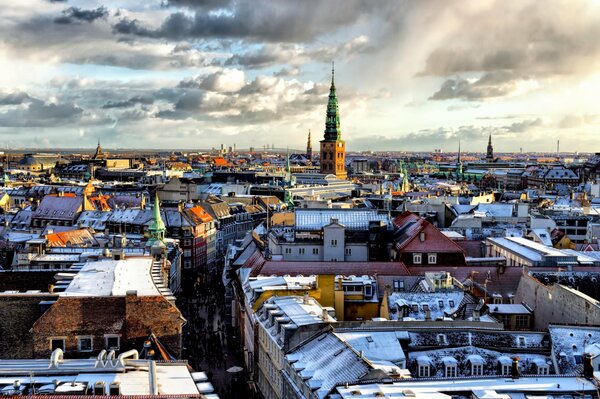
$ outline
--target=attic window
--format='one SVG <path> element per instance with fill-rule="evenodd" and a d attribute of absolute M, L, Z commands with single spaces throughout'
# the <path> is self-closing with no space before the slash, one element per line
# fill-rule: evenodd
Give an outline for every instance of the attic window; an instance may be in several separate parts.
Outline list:
<path fill-rule="evenodd" d="M 418 306 L 417 304 L 413 304 L 412 307 L 413 312 L 417 313 L 419 311 Z"/>
<path fill-rule="evenodd" d="M 414 253 L 413 256 L 413 264 L 421 264 L 422 262 L 422 254 L 420 253 Z"/>
<path fill-rule="evenodd" d="M 440 344 L 447 344 L 447 338 L 445 334 L 438 334 L 437 337 L 437 342 Z"/>
<path fill-rule="evenodd" d="M 442 309 L 444 308 L 444 304 L 443 300 L 439 300 L 438 303 L 439 307 Z"/>
<path fill-rule="evenodd" d="M 367 342 L 372 343 L 374 342 L 373 338 L 371 336 L 367 336 L 366 338 Z"/>
<path fill-rule="evenodd" d="M 526 347 L 526 338 L 523 336 L 518 336 L 518 347 L 522 348 L 525 347 Z"/>
<path fill-rule="evenodd" d="M 455 305 L 455 304 L 454 300 L 449 300 L 449 305 L 450 307 L 454 307 Z"/>

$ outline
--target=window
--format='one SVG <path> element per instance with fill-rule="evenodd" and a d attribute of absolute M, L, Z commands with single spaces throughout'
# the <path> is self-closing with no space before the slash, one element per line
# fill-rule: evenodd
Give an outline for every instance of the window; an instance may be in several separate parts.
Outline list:
<path fill-rule="evenodd" d="M 413 264 L 421 264 L 422 262 L 422 254 L 418 253 L 414 253 L 413 256 Z"/>
<path fill-rule="evenodd" d="M 345 251 L 345 255 L 351 255 L 352 253 L 352 252 L 351 248 L 346 248 Z"/>
<path fill-rule="evenodd" d="M 443 344 L 447 344 L 447 338 L 445 334 L 439 334 L 438 333 L 437 338 L 438 343 Z"/>
<path fill-rule="evenodd" d="M 313 255 L 318 255 L 319 253 L 319 248 L 313 248 L 312 251 Z"/>
<path fill-rule="evenodd" d="M 455 305 L 455 304 L 454 300 L 449 300 L 449 305 L 452 309 Z"/>
<path fill-rule="evenodd" d="M 456 377 L 457 373 L 457 367 L 454 365 L 449 365 L 451 366 L 446 366 L 445 375 L 445 377 Z"/>
<path fill-rule="evenodd" d="M 483 365 L 481 364 L 472 364 L 471 371 L 473 376 L 479 376 L 483 375 Z"/>
<path fill-rule="evenodd" d="M 438 303 L 440 309 L 443 309 L 444 308 L 444 304 L 443 300 L 439 300 Z"/>
<path fill-rule="evenodd" d="M 429 365 L 419 365 L 419 377 L 429 377 L 430 375 L 430 369 Z"/>
<path fill-rule="evenodd" d="M 518 347 L 522 348 L 526 347 L 526 340 L 524 336 L 519 336 L 518 339 Z"/>
<path fill-rule="evenodd" d="M 501 368 L 501 374 L 503 375 L 507 375 L 511 374 L 511 365 L 503 364 Z"/>
<path fill-rule="evenodd" d="M 191 244 L 191 239 L 185 239 L 183 243 L 185 247 L 186 246 L 190 246 Z"/>
<path fill-rule="evenodd" d="M 437 262 L 437 254 L 435 253 L 429 253 L 428 256 L 428 264 L 436 264 Z"/>
<path fill-rule="evenodd" d="M 56 350 L 57 349 L 65 350 L 65 342 L 64 338 L 51 338 L 50 341 L 50 347 L 52 351 Z"/>
<path fill-rule="evenodd" d="M 105 337 L 105 346 L 107 350 L 119 350 L 120 348 L 120 337 L 118 336 L 114 336 L 108 335 L 106 336 Z"/>
<path fill-rule="evenodd" d="M 539 365 L 538 368 L 538 374 L 541 375 L 548 375 L 549 373 L 549 368 L 547 366 Z"/>
<path fill-rule="evenodd" d="M 183 265 L 185 269 L 187 269 L 191 268 L 191 260 L 184 260 L 184 264 Z"/>
<path fill-rule="evenodd" d="M 191 257 L 192 253 L 191 255 L 191 250 L 189 249 L 185 249 L 184 252 L 184 257 Z"/>
<path fill-rule="evenodd" d="M 92 337 L 82 337 L 78 338 L 78 351 L 83 352 L 90 352 L 93 350 L 92 341 Z"/>
<path fill-rule="evenodd" d="M 365 285 L 364 288 L 364 295 L 367 297 L 371 297 L 372 295 L 372 286 L 370 285 Z"/>
<path fill-rule="evenodd" d="M 290 248 L 285 248 L 285 254 L 290 254 L 292 253 L 292 249 Z"/>
<path fill-rule="evenodd" d="M 302 255 L 303 254 L 305 253 L 305 248 L 299 248 L 298 251 L 298 253 Z"/>
<path fill-rule="evenodd" d="M 412 306 L 412 310 L 414 313 L 418 313 L 419 309 L 417 304 L 413 304 Z"/>
<path fill-rule="evenodd" d="M 517 315 L 516 318 L 515 323 L 515 327 L 518 329 L 525 329 L 529 327 L 529 316 L 527 315 Z"/>
<path fill-rule="evenodd" d="M 393 283 L 393 288 L 394 292 L 398 292 L 399 291 L 404 290 L 404 281 L 402 280 L 394 280 Z"/>
<path fill-rule="evenodd" d="M 429 305 L 427 304 L 422 304 L 422 308 L 423 312 L 425 312 L 429 310 Z"/>
<path fill-rule="evenodd" d="M 331 246 L 337 246 L 337 241 L 336 239 L 332 239 L 331 242 Z"/>

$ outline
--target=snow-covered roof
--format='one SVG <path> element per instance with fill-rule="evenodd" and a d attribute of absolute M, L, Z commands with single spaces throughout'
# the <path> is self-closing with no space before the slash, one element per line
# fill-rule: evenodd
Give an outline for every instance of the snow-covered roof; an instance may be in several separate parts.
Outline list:
<path fill-rule="evenodd" d="M 336 331 L 335 334 L 342 340 L 359 352 L 363 352 L 365 357 L 371 361 L 382 360 L 388 361 L 400 366 L 405 360 L 405 356 L 400 343 L 399 339 L 404 337 L 405 331 Z"/>
<path fill-rule="evenodd" d="M 431 319 L 443 318 L 453 314 L 458 308 L 465 296 L 464 291 L 460 290 L 451 290 L 453 291 L 420 292 L 395 292 L 389 295 L 389 304 L 398 310 L 390 313 L 390 318 L 394 320 L 401 319 L 403 316 L 399 308 L 406 307 L 407 316 L 416 320 L 425 320 L 426 314 L 423 304 L 428 306 Z M 414 311 L 414 305 L 417 305 L 417 312 Z"/>
<path fill-rule="evenodd" d="M 86 263 L 73 279 L 65 291 L 61 296 L 122 296 L 126 295 L 127 291 L 137 291 L 137 296 L 160 296 L 161 294 L 153 281 L 151 272 L 153 261 L 153 257 L 130 257 L 123 260 L 115 260 L 109 259 Z"/>
<path fill-rule="evenodd" d="M 490 313 L 495 314 L 521 314 L 528 315 L 532 314 L 531 310 L 527 309 L 524 305 L 520 304 L 494 304 L 490 306 Z"/>
<path fill-rule="evenodd" d="M 290 353 L 286 357 L 287 361 L 291 363 L 291 368 L 297 372 L 318 398 L 325 398 L 331 389 L 340 383 L 357 381 L 371 369 L 363 358 L 362 360 L 358 353 L 347 346 L 333 333 L 328 332 L 320 335 Z"/>
<path fill-rule="evenodd" d="M 331 223 L 331 219 L 337 219 L 338 223 L 342 225 L 349 230 L 368 230 L 370 221 L 380 221 L 385 223 L 389 223 L 389 218 L 387 214 L 381 213 L 374 209 L 357 208 L 349 209 L 307 209 L 295 209 L 295 226 L 296 230 L 306 230 L 310 231 L 319 230 Z"/>

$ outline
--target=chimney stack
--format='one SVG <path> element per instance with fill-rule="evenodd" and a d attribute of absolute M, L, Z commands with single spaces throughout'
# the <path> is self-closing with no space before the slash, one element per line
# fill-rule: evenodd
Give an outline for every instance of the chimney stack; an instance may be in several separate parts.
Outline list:
<path fill-rule="evenodd" d="M 511 375 L 513 379 L 517 379 L 520 377 L 519 364 L 519 357 L 516 356 L 512 358 Z"/>
<path fill-rule="evenodd" d="M 583 360 L 583 374 L 584 378 L 592 380 L 593 378 L 594 369 L 592 361 L 593 357 L 590 353 L 584 353 Z"/>
<path fill-rule="evenodd" d="M 303 297 L 303 304 L 308 305 L 310 304 L 309 300 L 309 296 L 307 291 L 305 291 Z"/>

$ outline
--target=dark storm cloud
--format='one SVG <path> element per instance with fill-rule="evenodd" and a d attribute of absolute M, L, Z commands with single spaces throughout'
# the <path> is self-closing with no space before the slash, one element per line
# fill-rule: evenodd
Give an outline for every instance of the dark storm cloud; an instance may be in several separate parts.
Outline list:
<path fill-rule="evenodd" d="M 95 9 L 84 9 L 77 7 L 69 7 L 63 11 L 63 15 L 54 19 L 54 22 L 58 24 L 69 24 L 81 22 L 86 22 L 90 23 L 98 19 L 102 18 L 106 18 L 108 15 L 108 10 L 104 7 L 99 7 Z"/>
<path fill-rule="evenodd" d="M 500 97 L 508 95 L 515 91 L 517 87 L 517 83 L 520 79 L 515 77 L 512 73 L 505 71 L 499 71 L 497 72 L 491 72 L 472 82 L 462 78 L 449 79 L 444 82 L 439 90 L 432 95 L 428 100 L 445 100 L 452 99 L 475 100 L 482 100 L 487 98 Z"/>
<path fill-rule="evenodd" d="M 82 116 L 83 110 L 75 104 L 67 103 L 52 103 L 46 102 L 33 98 L 26 108 L 12 109 L 4 111 L 0 111 L 0 126 L 11 127 L 47 127 L 67 124 L 76 121 Z"/>
<path fill-rule="evenodd" d="M 230 0 L 169 0 L 165 2 L 165 6 L 184 7 L 195 9 L 218 9 L 225 8 L 229 6 L 231 2 Z"/>
<path fill-rule="evenodd" d="M 234 38 L 272 42 L 296 42 L 309 41 L 324 34 L 329 34 L 344 26 L 353 25 L 366 16 L 372 9 L 376 9 L 376 3 L 357 0 L 339 0 L 323 1 L 309 0 L 301 2 L 289 1 L 251 0 L 242 0 L 231 4 L 230 8 L 223 12 L 209 13 L 198 10 L 192 15 L 182 12 L 174 12 L 166 18 L 159 28 L 154 29 L 135 19 L 124 18 L 114 25 L 114 33 L 175 40 L 199 38 Z"/>
<path fill-rule="evenodd" d="M 0 92 L 0 106 L 11 105 L 18 105 L 32 100 L 32 98 L 26 93 L 22 91 L 12 92 L 4 93 Z"/>
<path fill-rule="evenodd" d="M 118 108 L 125 108 L 132 107 L 138 104 L 146 105 L 150 105 L 154 102 L 154 98 L 139 96 L 135 96 L 123 101 L 109 101 L 105 103 L 102 107 L 103 109 Z"/>

